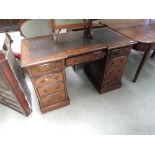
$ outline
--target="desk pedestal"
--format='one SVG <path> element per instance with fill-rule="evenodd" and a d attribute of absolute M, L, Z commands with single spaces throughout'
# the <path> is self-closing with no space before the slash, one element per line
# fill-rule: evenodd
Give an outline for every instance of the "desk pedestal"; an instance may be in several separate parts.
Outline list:
<path fill-rule="evenodd" d="M 29 73 L 38 98 L 40 106 L 40 108 L 43 113 L 46 112 L 57 109 L 64 106 L 69 104 L 70 103 L 67 92 L 66 79 L 65 71 L 64 70 L 65 66 L 64 64 L 64 60 L 61 60 L 57 61 L 51 62 L 35 65 L 28 68 Z"/>
<path fill-rule="evenodd" d="M 106 62 L 105 60 L 101 60 L 94 62 L 87 63 L 84 68 L 85 73 L 90 80 L 96 88 L 97 89 L 99 93 L 104 93 L 108 91 L 113 90 L 117 88 L 120 88 L 122 84 L 121 81 L 128 58 L 129 55 L 131 50 L 131 47 L 127 46 L 129 47 L 123 47 L 109 50 L 109 57 L 108 55 Z"/>

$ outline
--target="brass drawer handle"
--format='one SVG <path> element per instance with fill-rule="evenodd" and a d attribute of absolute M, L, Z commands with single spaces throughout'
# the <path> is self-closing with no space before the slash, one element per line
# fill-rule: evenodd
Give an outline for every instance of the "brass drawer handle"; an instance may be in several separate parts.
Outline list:
<path fill-rule="evenodd" d="M 123 49 L 119 48 L 116 48 L 118 49 L 113 49 L 112 52 L 117 52 Z"/>
<path fill-rule="evenodd" d="M 46 82 L 48 82 L 48 78 L 47 77 L 43 80 Z"/>
<path fill-rule="evenodd" d="M 41 83 L 48 82 L 48 78 L 43 79 L 45 80 L 41 80 Z"/>

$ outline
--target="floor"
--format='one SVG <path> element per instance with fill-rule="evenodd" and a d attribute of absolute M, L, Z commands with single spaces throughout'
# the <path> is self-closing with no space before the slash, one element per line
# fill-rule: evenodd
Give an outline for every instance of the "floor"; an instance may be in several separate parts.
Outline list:
<path fill-rule="evenodd" d="M 66 134 L 87 135 L 110 134 L 155 134 L 155 97 L 154 93 L 155 89 L 155 82 L 154 84 L 155 74 L 154 70 L 155 68 L 155 60 L 150 58 L 149 57 L 137 82 L 133 84 L 131 81 L 134 73 L 142 54 L 138 52 L 133 51 L 129 59 L 129 63 L 127 65 L 125 74 L 122 80 L 122 88 L 100 95 L 89 81 L 81 69 L 75 73 L 71 67 L 66 69 L 66 74 L 68 82 L 68 93 L 70 98 L 71 104 L 63 108 L 44 114 L 41 113 L 39 107 L 37 99 L 32 85 L 28 76 L 26 76 L 26 80 L 32 93 L 33 113 L 29 117 L 25 117 L 10 109 L 0 104 L 0 129 L 1 133 L 11 134 L 12 132 L 16 135 L 23 135 L 22 132 L 27 133 L 25 137 L 30 134 L 35 133 L 35 135 L 40 135 L 40 131 L 44 136 L 53 135 Z"/>

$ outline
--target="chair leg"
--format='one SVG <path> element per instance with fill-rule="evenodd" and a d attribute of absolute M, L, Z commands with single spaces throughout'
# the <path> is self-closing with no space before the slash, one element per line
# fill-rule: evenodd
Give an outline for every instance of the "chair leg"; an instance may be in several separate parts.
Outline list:
<path fill-rule="evenodd" d="M 151 56 L 151 58 L 153 58 L 155 54 L 155 50 L 154 50 Z"/>
<path fill-rule="evenodd" d="M 146 51 L 145 51 L 142 59 L 139 65 L 133 80 L 133 82 L 136 82 L 141 71 L 146 59 L 150 52 L 150 48 Z"/>

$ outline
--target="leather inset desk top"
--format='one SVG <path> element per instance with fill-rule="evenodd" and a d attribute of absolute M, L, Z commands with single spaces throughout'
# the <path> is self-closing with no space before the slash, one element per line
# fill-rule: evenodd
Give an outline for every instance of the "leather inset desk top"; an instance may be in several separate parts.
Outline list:
<path fill-rule="evenodd" d="M 64 34 L 59 34 L 56 41 L 53 40 L 51 36 L 42 37 L 38 38 L 34 38 L 26 40 L 22 40 L 22 67 L 25 67 L 37 64 L 60 59 L 71 57 L 71 56 L 83 54 L 92 51 L 109 48 L 116 48 L 122 46 L 133 44 L 135 44 L 135 41 L 117 32 L 106 27 L 103 28 L 93 29 L 93 39 L 87 39 L 83 37 L 83 31 L 72 32 Z"/>

